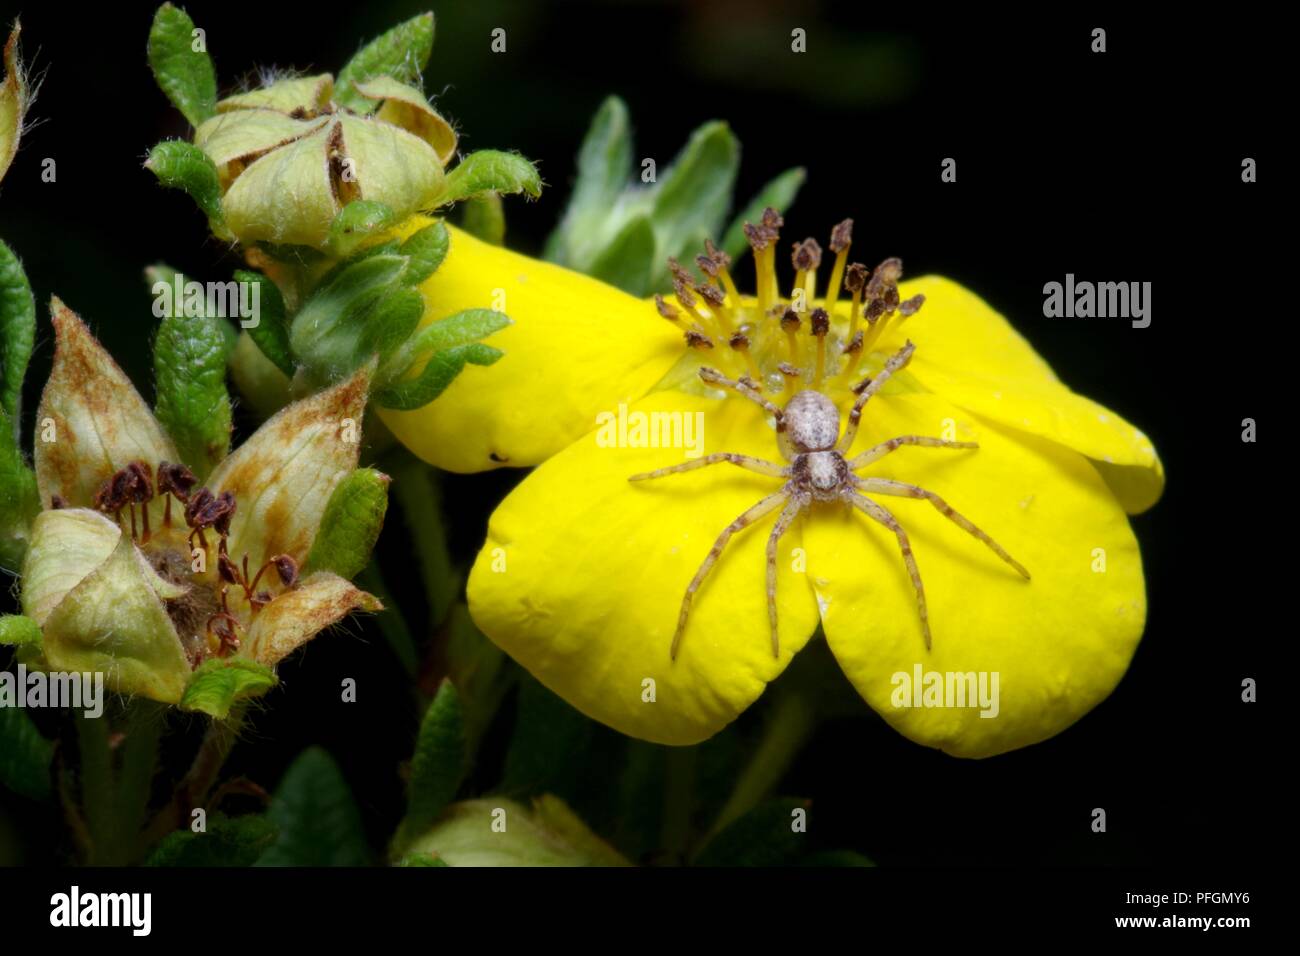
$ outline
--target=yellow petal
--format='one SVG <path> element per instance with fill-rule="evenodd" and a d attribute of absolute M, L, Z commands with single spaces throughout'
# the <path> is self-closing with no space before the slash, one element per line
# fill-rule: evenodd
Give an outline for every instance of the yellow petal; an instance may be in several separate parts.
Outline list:
<path fill-rule="evenodd" d="M 104 673 L 106 686 L 116 693 L 141 695 L 170 704 L 180 700 L 192 669 L 169 617 L 152 583 L 158 578 L 130 539 L 123 536 L 110 557 L 68 593 L 46 620 L 42 633 L 45 658 L 53 670 Z"/>
<path fill-rule="evenodd" d="M 421 91 L 401 83 L 391 77 L 380 75 L 357 85 L 357 90 L 362 96 L 382 103 L 375 115 L 377 119 L 393 124 L 417 135 L 434 149 L 444 168 L 455 154 L 458 138 L 450 124 L 431 107 Z"/>
<path fill-rule="evenodd" d="M 861 471 L 862 475 L 906 481 L 934 491 L 1003 546 L 1033 574 L 1029 582 L 924 500 L 868 495 L 896 516 L 908 533 L 927 596 L 934 645 L 925 649 L 913 590 L 894 535 L 859 512 L 828 505 L 811 517 L 804 531 L 810 574 L 821 602 L 826 636 L 843 669 L 869 704 L 906 737 L 960 756 L 982 757 L 1033 744 L 1062 731 L 1106 697 L 1123 676 L 1143 632 L 1146 606 L 1141 557 L 1125 513 L 1086 458 L 1060 445 L 983 420 L 930 394 L 877 395 L 863 419 L 861 447 L 902 434 L 940 435 L 945 419 L 953 419 L 958 440 L 978 440 L 979 450 L 904 448 Z M 980 708 L 895 706 L 895 675 L 913 676 L 918 665 L 924 674 L 998 674 L 998 715 L 982 718 Z"/>
<path fill-rule="evenodd" d="M 263 240 L 268 242 L 317 246 L 325 240 L 331 223 L 341 207 L 333 193 L 327 154 L 327 139 L 335 124 L 329 124 L 319 130 L 269 152 L 252 162 L 231 184 L 222 201 L 228 228 L 243 241 Z"/>
<path fill-rule="evenodd" d="M 418 210 L 431 207 L 442 190 L 444 178 L 442 165 L 432 146 L 416 135 L 389 123 L 344 115 L 339 121 L 342 129 L 342 148 L 344 156 L 352 161 L 361 199 L 380 202 L 392 209 L 398 219 L 404 219 Z"/>
<path fill-rule="evenodd" d="M 120 527 L 98 512 L 81 508 L 42 511 L 33 522 L 30 544 L 25 557 L 22 575 L 22 598 L 24 614 L 42 624 L 67 593 L 104 562 L 115 549 L 122 534 Z"/>
<path fill-rule="evenodd" d="M 325 628 L 334 624 L 355 610 L 376 611 L 383 609 L 381 603 L 371 595 L 360 590 L 343 578 L 328 572 L 319 572 L 306 578 L 297 587 L 279 595 L 256 615 L 248 631 L 247 641 L 240 653 L 262 664 L 273 666 Z"/>
<path fill-rule="evenodd" d="M 195 145 L 201 148 L 217 166 L 222 185 L 226 187 L 248 165 L 267 152 L 323 128 L 329 121 L 325 119 L 303 120 L 290 117 L 281 112 L 268 109 L 246 109 L 232 113 L 218 114 L 200 124 L 195 133 Z"/>
<path fill-rule="evenodd" d="M 380 417 L 402 443 L 427 462 L 453 472 L 475 472 L 505 465 L 530 466 L 545 460 L 594 427 L 596 414 L 642 397 L 683 353 L 682 335 L 656 314 L 653 306 L 587 276 L 480 241 L 450 226 L 451 247 L 444 263 L 422 286 L 428 305 L 424 324 L 466 309 L 499 307 L 514 323 L 484 341 L 506 352 L 492 367 L 467 366 L 442 395 L 425 407 L 408 413 L 379 409 Z M 401 230 L 404 236 L 432 221 L 418 216 Z"/>
<path fill-rule="evenodd" d="M 152 470 L 161 461 L 177 462 L 177 451 L 133 385 L 76 314 L 55 297 L 50 307 L 57 340 L 54 363 L 37 412 L 34 462 L 41 501 L 47 508 L 56 494 L 70 506 L 89 506 L 102 482 L 133 461 L 144 461 Z M 162 503 L 150 503 L 151 516 L 161 517 Z"/>
<path fill-rule="evenodd" d="M 482 631 L 546 685 L 584 713 L 627 734 L 660 743 L 691 744 L 711 736 L 738 716 L 780 672 L 817 627 L 817 609 L 806 576 L 792 569 L 800 535 L 797 523 L 782 540 L 777 563 L 781 658 L 772 654 L 766 600 L 766 544 L 775 513 L 735 536 L 698 592 L 677 660 L 669 657 L 683 592 L 720 533 L 734 519 L 781 486 L 781 479 L 752 474 L 727 464 L 632 484 L 629 475 L 687 461 L 683 448 L 603 447 L 600 431 L 590 433 L 542 465 L 507 497 L 491 518 L 487 541 L 471 572 L 467 594 L 471 613 Z M 668 412 L 679 416 L 705 414 L 702 452 L 733 451 L 773 459 L 777 453 L 775 436 L 761 410 L 740 399 L 721 400 L 660 391 L 635 404 L 628 413 Z"/>
<path fill-rule="evenodd" d="M 924 386 L 966 409 L 1012 428 L 1055 441 L 1101 463 L 1108 478 L 1113 474 L 1112 488 L 1130 513 L 1139 513 L 1154 504 L 1164 488 L 1164 470 L 1150 439 L 1122 417 L 1066 387 L 1022 336 L 1002 317 L 977 296 L 948 279 L 929 276 L 900 285 L 900 296 L 905 299 L 922 292 L 926 297 L 923 309 L 882 340 L 884 349 L 900 347 L 905 336 L 918 346 L 909 370 Z"/>
<path fill-rule="evenodd" d="M 239 561 L 246 552 L 253 569 L 274 555 L 288 554 L 301 565 L 310 550 L 329 499 L 338 483 L 356 467 L 369 378 L 369 370 L 363 370 L 341 384 L 281 409 L 214 469 L 207 483 L 215 495 L 229 490 L 236 498 L 236 510 L 230 526 L 228 550 Z"/>
<path fill-rule="evenodd" d="M 296 110 L 314 111 L 327 105 L 333 93 L 333 77 L 328 73 L 313 76 L 297 77 L 280 80 L 261 88 L 225 98 L 216 104 L 217 113 L 251 109 L 267 109 L 290 113 Z"/>

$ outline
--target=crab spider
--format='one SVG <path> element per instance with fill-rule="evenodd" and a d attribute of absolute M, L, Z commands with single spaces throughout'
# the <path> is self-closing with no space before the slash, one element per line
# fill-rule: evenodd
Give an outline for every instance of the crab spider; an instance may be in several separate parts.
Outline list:
<path fill-rule="evenodd" d="M 669 655 L 676 659 L 695 594 L 733 535 L 779 509 L 779 515 L 768 537 L 766 552 L 766 586 L 773 655 L 779 656 L 776 596 L 777 545 L 796 517 L 815 501 L 841 501 L 858 509 L 895 534 L 916 596 L 923 638 L 928 652 L 932 643 L 924 588 L 907 533 L 894 516 L 867 494 L 926 499 L 945 516 L 983 543 L 1027 580 L 1031 574 L 992 538 L 931 491 L 892 479 L 859 477 L 853 473 L 903 446 L 974 450 L 978 444 L 906 434 L 875 445 L 849 460 L 844 457 L 855 439 L 864 406 L 894 374 L 909 363 L 915 347 L 909 340 L 874 379 L 866 378 L 853 389 L 857 396 L 841 436 L 838 410 L 828 396 L 815 389 L 800 389 L 781 409 L 766 399 L 755 383 L 744 377 L 736 381 L 709 367 L 699 369 L 704 382 L 737 392 L 774 416 L 781 453 L 791 464 L 784 465 L 735 453 L 719 452 L 685 463 L 631 476 L 635 482 L 727 463 L 767 476 L 787 479 L 781 489 L 757 502 L 723 529 L 686 589 Z"/>

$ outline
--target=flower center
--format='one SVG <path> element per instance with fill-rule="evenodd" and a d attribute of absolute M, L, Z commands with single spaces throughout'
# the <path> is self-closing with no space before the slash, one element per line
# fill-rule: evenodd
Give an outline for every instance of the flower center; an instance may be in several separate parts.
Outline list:
<path fill-rule="evenodd" d="M 155 472 L 144 462 L 136 460 L 103 482 L 94 497 L 93 506 L 128 530 L 134 543 L 162 579 L 185 590 L 180 596 L 163 602 L 194 667 L 210 656 L 227 656 L 240 648 L 240 637 L 255 614 L 275 597 L 269 590 L 258 588 L 265 576 L 267 585 L 277 578 L 282 589 L 292 588 L 298 581 L 298 562 L 284 553 L 270 558 L 252 574 L 246 551 L 238 562 L 228 552 L 229 528 L 238 503 L 231 492 L 216 494 L 206 487 L 197 487 L 197 477 L 184 465 L 160 461 Z M 151 527 L 150 505 L 157 498 L 164 499 L 160 527 Z M 178 504 L 177 510 L 184 523 L 173 520 L 173 498 Z M 216 536 L 215 553 L 210 552 L 209 536 Z"/>
<path fill-rule="evenodd" d="M 658 294 L 655 299 L 659 314 L 682 329 L 688 348 L 710 353 L 710 360 L 763 392 L 784 394 L 786 400 L 805 387 L 823 392 L 849 390 L 863 357 L 874 352 L 888 331 L 893 331 L 919 310 L 925 298 L 920 294 L 902 302 L 897 284 L 902 274 L 901 259 L 888 258 L 871 271 L 864 264 L 848 261 L 853 221 L 847 218 L 832 230 L 829 247 L 835 257 L 825 290 L 818 300 L 817 273 L 823 259 L 821 245 L 813 238 L 794 244 L 791 258 L 795 274 L 787 297 L 780 294 L 775 263 L 776 248 L 783 219 L 773 208 L 767 208 L 757 226 L 746 222 L 744 229 L 755 261 L 756 295 L 748 299 L 741 296 L 730 273 L 731 258 L 706 240 L 705 251 L 694 260 L 705 278 L 701 281 L 674 259 L 668 259 L 673 279 L 675 305 Z M 842 292 L 848 293 L 848 303 L 841 302 Z"/>

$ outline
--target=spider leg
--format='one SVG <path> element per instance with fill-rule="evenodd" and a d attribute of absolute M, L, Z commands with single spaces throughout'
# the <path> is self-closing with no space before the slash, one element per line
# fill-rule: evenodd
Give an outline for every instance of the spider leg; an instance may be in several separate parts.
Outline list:
<path fill-rule="evenodd" d="M 670 658 L 675 660 L 685 629 L 694 594 L 715 563 L 717 559 L 733 534 L 752 524 L 773 511 L 788 499 L 784 489 L 764 498 L 744 512 L 722 531 L 697 571 L 689 585 L 683 598 L 678 621 L 670 652 Z"/>
<path fill-rule="evenodd" d="M 903 435 L 878 444 L 854 457 L 848 462 L 850 470 L 856 470 L 874 462 L 903 446 L 914 446 L 959 449 L 974 449 L 979 447 L 977 442 L 952 441 L 918 435 Z"/>
<path fill-rule="evenodd" d="M 902 349 L 887 361 L 881 372 L 873 379 L 866 379 L 854 387 L 854 391 L 861 390 L 850 412 L 845 430 L 835 449 L 844 454 L 850 449 L 855 438 L 863 407 L 872 396 L 891 378 L 894 373 L 903 368 L 909 363 L 915 348 L 914 344 L 908 341 Z"/>
<path fill-rule="evenodd" d="M 690 471 L 720 463 L 730 463 L 753 472 L 774 477 L 788 477 L 789 469 L 778 464 L 749 456 L 734 453 L 720 452 L 682 463 L 630 476 L 629 481 L 637 481 L 661 477 L 671 474 Z"/>
<path fill-rule="evenodd" d="M 710 367 L 700 367 L 699 373 L 700 378 L 707 383 L 720 387 L 730 389 L 760 405 L 765 411 L 774 416 L 779 425 L 783 420 L 783 413 L 780 408 L 765 398 L 757 388 L 746 379 L 739 380 L 733 380 L 727 377 L 717 370 Z"/>
<path fill-rule="evenodd" d="M 798 497 L 791 497 L 772 528 L 767 544 L 767 599 L 771 632 L 772 651 L 775 657 L 779 658 L 778 620 L 776 598 L 777 574 L 777 549 L 779 540 L 805 505 L 806 501 Z"/>
<path fill-rule="evenodd" d="M 904 497 L 927 499 L 944 515 L 970 534 L 984 543 L 996 554 L 1025 578 L 1030 579 L 1030 572 L 1017 561 L 986 533 L 969 520 L 954 510 L 945 500 L 935 493 L 911 484 L 883 478 L 857 479 L 857 486 L 864 492 L 875 493 Z"/>
<path fill-rule="evenodd" d="M 882 507 L 864 496 L 850 490 L 845 490 L 845 496 L 853 505 L 890 530 L 896 535 L 904 561 L 916 595 L 921 626 L 926 650 L 930 651 L 932 642 L 928 616 L 928 610 L 923 583 L 911 547 L 908 535 L 892 514 Z"/>

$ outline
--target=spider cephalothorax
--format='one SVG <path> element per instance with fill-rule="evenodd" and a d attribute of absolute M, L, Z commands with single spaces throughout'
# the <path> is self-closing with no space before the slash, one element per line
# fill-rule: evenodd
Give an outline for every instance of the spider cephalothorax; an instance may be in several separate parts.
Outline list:
<path fill-rule="evenodd" d="M 631 477 L 634 482 L 726 462 L 763 475 L 785 479 L 783 486 L 748 509 L 722 531 L 685 591 L 670 653 L 676 658 L 695 594 L 733 534 L 779 510 L 767 543 L 767 594 L 773 654 L 779 656 L 776 597 L 777 545 L 796 517 L 815 501 L 840 502 L 858 509 L 895 534 L 916 596 L 923 640 L 928 651 L 932 642 L 924 588 L 908 535 L 895 517 L 868 494 L 924 499 L 1028 579 L 1030 573 L 989 536 L 932 491 L 894 479 L 861 477 L 854 473 L 902 446 L 956 449 L 975 449 L 978 444 L 909 434 L 889 439 L 848 459 L 865 404 L 911 359 L 915 346 L 909 341 L 887 360 L 877 375 L 864 378 L 849 389 L 856 396 L 841 435 L 838 409 L 827 392 L 829 374 L 834 371 L 842 387 L 896 313 L 901 321 L 918 312 L 923 297 L 901 302 L 896 287 L 903 270 L 900 259 L 885 259 L 870 278 L 864 266 L 846 263 L 852 223 L 847 219 L 832 232 L 831 249 L 838 254 L 823 308 L 814 309 L 806 322 L 813 341 L 810 361 L 797 335 L 804 322 L 795 306 L 812 300 L 820 249 L 813 239 L 796 244 L 792 258 L 797 273 L 789 307 L 776 300 L 770 252 L 781 218 L 768 209 L 760 227 L 746 226 L 754 251 L 760 290 L 758 315 L 730 335 L 728 341 L 753 373 L 732 378 L 711 367 L 699 368 L 699 377 L 708 385 L 732 391 L 761 406 L 772 417 L 785 465 L 726 451 Z M 712 308 L 698 311 L 686 272 L 673 261 L 677 299 L 696 322 L 691 323 L 660 299 L 660 313 L 685 325 L 687 343 L 697 348 L 713 348 L 707 328 L 725 328 L 736 319 L 741 302 L 725 269 L 730 262 L 712 246 L 697 260 L 706 275 L 721 279 L 722 289 L 703 283 L 692 287 Z M 841 280 L 852 293 L 841 370 L 828 369 L 827 343 Z M 764 374 L 764 362 L 786 346 L 791 361 L 779 363 L 779 375 Z M 770 392 L 787 396 L 780 407 L 766 396 Z M 859 318 L 866 318 L 867 332 L 858 329 Z"/>

